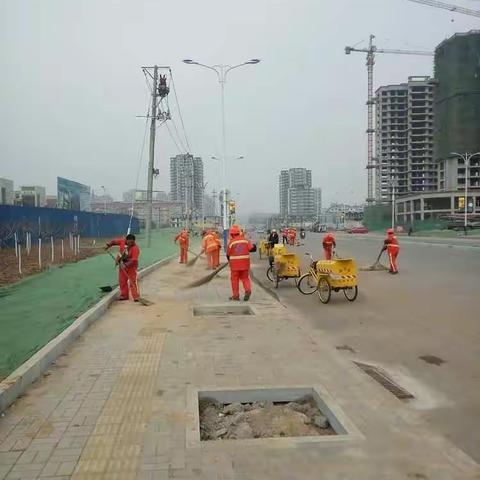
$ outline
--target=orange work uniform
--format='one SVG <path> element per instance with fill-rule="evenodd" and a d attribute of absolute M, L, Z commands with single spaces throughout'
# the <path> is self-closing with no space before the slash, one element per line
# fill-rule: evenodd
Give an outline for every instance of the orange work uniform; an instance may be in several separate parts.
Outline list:
<path fill-rule="evenodd" d="M 222 243 L 219 235 L 217 231 L 212 234 L 214 235 L 215 245 L 215 250 L 213 250 L 212 257 L 213 268 L 216 269 L 220 264 L 220 253 L 222 245 Z"/>
<path fill-rule="evenodd" d="M 227 253 L 231 274 L 232 300 L 239 300 L 239 282 L 242 281 L 243 286 L 245 293 L 246 299 L 250 298 L 251 290 L 251 284 L 249 276 L 250 264 L 250 252 L 255 248 L 250 241 L 244 238 L 243 235 L 238 234 L 232 236 L 228 244 Z"/>
<path fill-rule="evenodd" d="M 336 247 L 336 243 L 333 234 L 329 233 L 327 233 L 324 237 L 322 241 L 322 245 L 324 250 L 324 256 L 325 260 L 332 260 L 333 250 L 334 247 Z"/>
<path fill-rule="evenodd" d="M 296 230 L 292 228 L 293 229 L 289 229 L 288 233 L 289 245 L 293 246 L 295 245 L 296 235 Z"/>
<path fill-rule="evenodd" d="M 205 252 L 207 261 L 207 269 L 212 269 L 213 267 L 213 253 L 215 249 L 215 240 L 214 236 L 212 232 L 207 232 L 204 236 L 202 240 L 202 250 Z"/>
<path fill-rule="evenodd" d="M 387 250 L 388 258 L 389 256 L 390 269 L 390 273 L 394 274 L 398 274 L 397 259 L 400 249 L 398 240 L 394 234 L 395 233 L 387 233 L 387 237 L 384 241 L 384 246 L 383 250 Z"/>
<path fill-rule="evenodd" d="M 180 256 L 179 263 L 186 263 L 188 260 L 189 237 L 189 232 L 185 229 L 175 236 L 174 242 L 178 241 L 180 249 Z"/>
<path fill-rule="evenodd" d="M 129 247 L 126 243 L 126 239 L 120 238 L 118 239 L 114 239 L 107 243 L 107 247 L 118 246 L 119 248 L 119 253 L 116 260 L 119 266 L 119 276 L 120 298 L 122 300 L 128 300 L 129 296 L 129 287 L 131 295 L 134 300 L 138 299 L 140 295 L 137 280 L 138 261 L 140 254 L 140 250 L 137 244 Z"/>

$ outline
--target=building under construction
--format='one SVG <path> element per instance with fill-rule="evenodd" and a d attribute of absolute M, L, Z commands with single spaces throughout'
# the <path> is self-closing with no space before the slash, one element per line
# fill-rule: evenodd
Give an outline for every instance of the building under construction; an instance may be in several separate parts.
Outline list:
<path fill-rule="evenodd" d="M 437 190 L 437 166 L 433 158 L 434 124 L 434 93 L 437 81 L 429 77 L 412 77 L 408 77 L 408 82 L 397 85 L 381 86 L 376 93 L 376 157 L 377 161 L 376 180 L 376 200 L 377 204 L 387 203 L 391 201 L 393 190 L 399 195 L 409 194 L 419 192 L 429 192 Z"/>
<path fill-rule="evenodd" d="M 462 154 L 480 152 L 480 29 L 466 33 L 458 33 L 439 44 L 435 51 L 435 76 L 438 81 L 438 87 L 435 100 L 435 157 L 439 164 L 439 190 L 446 191 L 465 189 L 465 166 L 462 160 L 451 156 L 452 151 Z M 480 159 L 477 157 L 471 160 L 468 176 L 468 189 L 480 189 Z"/>

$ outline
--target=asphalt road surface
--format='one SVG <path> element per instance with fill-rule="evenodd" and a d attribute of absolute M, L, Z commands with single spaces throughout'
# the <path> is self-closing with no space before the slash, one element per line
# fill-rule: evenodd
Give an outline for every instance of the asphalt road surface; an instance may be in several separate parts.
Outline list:
<path fill-rule="evenodd" d="M 293 280 L 283 281 L 276 292 L 281 302 L 301 312 L 311 328 L 321 330 L 338 350 L 352 360 L 377 365 L 386 370 L 392 378 L 414 395 L 416 399 L 406 402 L 405 407 L 419 410 L 426 421 L 474 459 L 480 462 L 480 242 L 452 239 L 438 240 L 400 238 L 399 274 L 394 276 L 386 272 L 359 272 L 359 295 L 354 303 L 347 302 L 342 293 L 332 292 L 332 299 L 328 305 L 321 304 L 316 294 L 304 297 L 295 287 Z M 337 254 L 342 257 L 354 257 L 359 266 L 372 265 L 382 247 L 382 237 L 373 235 L 358 235 L 338 234 L 337 239 Z M 308 251 L 316 258 L 322 257 L 321 234 L 308 233 L 303 245 L 291 249 L 302 257 L 305 272 L 309 259 L 303 254 Z M 267 262 L 256 259 L 253 274 L 268 288 L 274 287 L 265 276 Z M 422 360 L 423 356 L 439 357 L 429 359 L 432 363 Z"/>

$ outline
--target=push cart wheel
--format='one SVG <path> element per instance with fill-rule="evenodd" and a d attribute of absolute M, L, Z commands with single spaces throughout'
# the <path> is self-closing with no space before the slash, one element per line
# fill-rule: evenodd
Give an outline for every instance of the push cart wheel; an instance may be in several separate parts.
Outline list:
<path fill-rule="evenodd" d="M 266 275 L 268 279 L 272 282 L 274 282 L 274 270 L 273 266 L 270 266 L 267 270 Z"/>
<path fill-rule="evenodd" d="M 348 287 L 342 290 L 345 296 L 348 301 L 352 302 L 357 298 L 358 292 L 358 287 L 356 286 L 352 287 Z"/>
<path fill-rule="evenodd" d="M 330 301 L 331 295 L 331 288 L 327 278 L 323 277 L 321 277 L 318 283 L 318 287 L 317 291 L 319 298 L 322 303 L 326 304 Z"/>
<path fill-rule="evenodd" d="M 297 286 L 298 290 L 303 294 L 306 295 L 310 295 L 316 292 L 317 290 L 317 285 L 313 277 L 310 273 L 305 273 L 307 274 L 302 275 L 298 281 Z"/>

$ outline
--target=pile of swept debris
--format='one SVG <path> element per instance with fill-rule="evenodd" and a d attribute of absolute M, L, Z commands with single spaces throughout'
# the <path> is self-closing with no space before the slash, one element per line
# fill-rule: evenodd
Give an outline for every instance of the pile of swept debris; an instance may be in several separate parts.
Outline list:
<path fill-rule="evenodd" d="M 233 403 L 225 405 L 213 399 L 207 398 L 200 400 L 199 404 L 200 422 L 200 436 L 202 440 L 241 439 L 279 437 L 317 436 L 322 435 L 332 435 L 336 434 L 312 397 L 308 396 L 293 402 L 285 403 L 264 402 L 244 403 Z"/>

